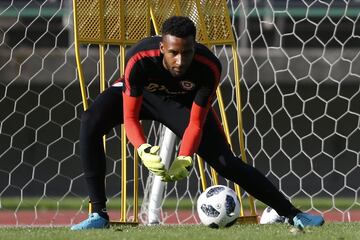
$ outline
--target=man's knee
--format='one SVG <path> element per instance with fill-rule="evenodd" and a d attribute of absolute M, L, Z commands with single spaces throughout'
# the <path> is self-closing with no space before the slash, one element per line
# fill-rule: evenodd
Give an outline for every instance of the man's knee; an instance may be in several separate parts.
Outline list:
<path fill-rule="evenodd" d="M 81 124 L 84 125 L 88 125 L 91 121 L 92 118 L 93 120 L 92 115 L 94 115 L 93 112 L 94 111 L 92 111 L 88 109 L 89 110 L 84 111 L 81 116 Z"/>
<path fill-rule="evenodd" d="M 101 124 L 101 120 L 98 113 L 97 113 L 92 109 L 90 108 L 82 113 L 81 120 L 81 130 L 82 132 L 86 131 L 89 134 L 94 134 L 98 132 L 98 134 L 101 134 L 100 129 Z"/>

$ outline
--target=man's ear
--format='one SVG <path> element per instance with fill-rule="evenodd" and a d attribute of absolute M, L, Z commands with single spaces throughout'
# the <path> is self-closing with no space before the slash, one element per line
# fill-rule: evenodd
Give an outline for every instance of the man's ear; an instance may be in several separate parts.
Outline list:
<path fill-rule="evenodd" d="M 164 45 L 160 40 L 159 48 L 161 53 L 164 54 Z"/>

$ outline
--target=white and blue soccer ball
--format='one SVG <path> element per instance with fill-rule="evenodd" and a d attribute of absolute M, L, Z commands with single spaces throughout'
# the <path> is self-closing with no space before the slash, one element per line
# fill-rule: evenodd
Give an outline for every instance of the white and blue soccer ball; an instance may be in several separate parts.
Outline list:
<path fill-rule="evenodd" d="M 236 194 L 232 189 L 226 186 L 220 185 L 216 185 L 208 188 L 200 195 L 197 201 L 197 209 L 198 215 L 202 223 L 207 226 L 211 228 L 221 228 L 228 227 L 234 224 L 239 216 L 240 210 L 240 204 Z"/>
<path fill-rule="evenodd" d="M 279 215 L 275 210 L 268 206 L 268 207 L 265 208 L 261 216 L 260 220 L 260 224 L 269 224 L 280 223 L 284 223 L 286 220 L 286 218 L 282 216 Z"/>

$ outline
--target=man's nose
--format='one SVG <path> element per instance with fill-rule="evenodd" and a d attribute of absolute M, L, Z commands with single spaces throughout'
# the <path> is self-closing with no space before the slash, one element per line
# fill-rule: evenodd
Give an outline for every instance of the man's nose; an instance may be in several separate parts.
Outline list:
<path fill-rule="evenodd" d="M 182 64 L 182 58 L 181 54 L 178 54 L 176 57 L 176 64 L 177 66 L 181 66 Z"/>

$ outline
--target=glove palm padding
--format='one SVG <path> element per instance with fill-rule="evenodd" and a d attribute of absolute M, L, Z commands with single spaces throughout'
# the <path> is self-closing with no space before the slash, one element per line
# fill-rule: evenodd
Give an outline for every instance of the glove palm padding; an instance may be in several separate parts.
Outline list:
<path fill-rule="evenodd" d="M 137 150 L 140 158 L 147 169 L 154 174 L 159 176 L 163 176 L 165 173 L 165 167 L 161 160 L 160 156 L 158 154 L 160 147 L 158 146 L 152 146 L 149 144 L 145 143 L 140 146 Z"/>
<path fill-rule="evenodd" d="M 188 156 L 178 156 L 173 162 L 169 170 L 166 174 L 162 179 L 164 181 L 175 181 L 180 180 L 187 177 L 189 174 L 190 170 L 192 166 L 192 157 Z"/>

